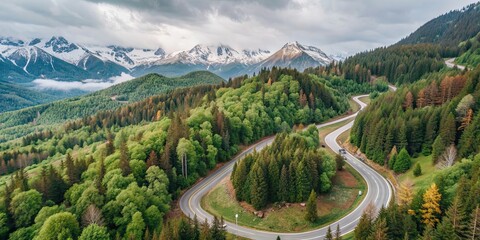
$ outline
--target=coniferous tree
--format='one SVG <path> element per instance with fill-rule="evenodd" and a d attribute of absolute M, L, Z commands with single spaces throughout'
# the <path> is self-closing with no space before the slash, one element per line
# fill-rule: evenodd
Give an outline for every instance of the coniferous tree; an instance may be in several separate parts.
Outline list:
<path fill-rule="evenodd" d="M 355 239 L 360 240 L 367 240 L 369 237 L 373 229 L 371 217 L 365 212 L 364 212 L 361 217 L 354 231 Z"/>
<path fill-rule="evenodd" d="M 126 140 L 122 138 L 120 145 L 120 168 L 122 171 L 123 176 L 126 176 L 130 174 L 131 173 L 131 169 L 129 163 L 128 149 L 127 145 Z"/>
<path fill-rule="evenodd" d="M 294 162 L 291 162 L 288 170 L 290 183 L 288 189 L 290 190 L 289 193 L 289 201 L 292 202 L 296 202 L 297 198 L 296 198 L 297 196 L 296 191 L 297 193 L 296 182 L 297 182 L 296 179 L 297 179 Z"/>
<path fill-rule="evenodd" d="M 152 150 L 149 155 L 148 159 L 146 163 L 147 164 L 147 168 L 149 168 L 151 166 L 158 166 L 159 164 L 158 157 L 155 151 L 153 150 Z"/>
<path fill-rule="evenodd" d="M 297 168 L 296 175 L 297 197 L 297 201 L 300 202 L 304 201 L 307 199 L 311 189 L 311 182 L 308 175 L 308 171 L 306 168 L 304 161 L 301 161 L 298 166 Z"/>
<path fill-rule="evenodd" d="M 327 230 L 326 236 L 325 236 L 324 240 L 333 240 L 333 237 L 332 232 L 330 226 L 329 226 Z"/>
<path fill-rule="evenodd" d="M 414 176 L 417 177 L 421 175 L 422 174 L 422 170 L 420 164 L 418 163 L 414 165 L 416 166 L 415 167 L 413 171 Z"/>
<path fill-rule="evenodd" d="M 459 239 L 458 236 L 456 236 L 454 229 L 451 223 L 451 221 L 448 217 L 444 217 L 442 221 L 437 225 L 434 236 L 435 236 L 435 239 L 444 240 Z"/>
<path fill-rule="evenodd" d="M 257 164 L 255 164 L 250 177 L 251 181 L 251 201 L 254 208 L 258 210 L 266 206 L 268 199 L 268 186 L 267 182 L 265 178 L 265 174 L 262 168 Z"/>
<path fill-rule="evenodd" d="M 432 146 L 432 162 L 435 163 L 436 163 L 441 155 L 444 151 L 446 147 L 445 143 L 442 137 L 439 135 L 435 140 Z"/>
<path fill-rule="evenodd" d="M 458 197 L 456 197 L 446 212 L 446 218 L 444 218 L 444 221 L 448 221 L 447 225 L 448 224 L 451 225 L 451 226 L 454 231 L 455 235 L 459 238 L 463 238 L 466 234 L 468 226 L 467 225 L 467 217 L 464 211 L 464 209 L 462 203 Z"/>
<path fill-rule="evenodd" d="M 410 156 L 405 148 L 403 148 L 399 153 L 395 160 L 394 171 L 397 173 L 401 173 L 405 172 L 410 168 L 411 164 Z"/>
<path fill-rule="evenodd" d="M 288 179 L 287 167 L 284 164 L 281 170 L 279 185 L 279 192 L 278 190 L 279 200 L 282 201 L 288 201 L 289 199 Z"/>
<path fill-rule="evenodd" d="M 337 224 L 336 233 L 335 231 L 335 236 L 334 240 L 342 240 L 340 228 L 339 224 Z"/>
<path fill-rule="evenodd" d="M 68 179 L 68 183 L 71 185 L 78 182 L 76 170 L 72 156 L 71 157 L 70 153 L 67 153 L 65 161 L 66 171 Z"/>
<path fill-rule="evenodd" d="M 371 238 L 375 240 L 387 240 L 388 238 L 387 234 L 388 228 L 385 219 L 377 219 L 377 220 L 373 227 L 372 237 Z"/>
<path fill-rule="evenodd" d="M 95 185 L 98 190 L 100 194 L 103 194 L 105 190 L 103 186 L 103 180 L 106 173 L 106 172 L 103 155 L 102 157 L 101 155 L 99 162 L 98 163 L 97 171 L 97 175 L 95 179 Z"/>
<path fill-rule="evenodd" d="M 441 214 L 440 203 L 442 197 L 439 191 L 437 186 L 434 182 L 428 190 L 427 190 L 423 196 L 423 203 L 421 211 L 422 215 L 422 222 L 426 225 L 431 227 L 434 228 L 437 222 L 438 224 L 439 220 L 439 215 Z"/>
<path fill-rule="evenodd" d="M 278 182 L 280 178 L 280 173 L 278 167 L 278 166 L 274 160 L 272 159 L 270 162 L 268 166 L 268 185 L 270 202 L 274 202 L 278 201 L 279 197 L 279 184 Z"/>
<path fill-rule="evenodd" d="M 469 230 L 467 234 L 468 238 L 472 240 L 480 238 L 480 208 L 478 204 L 471 215 L 471 219 L 469 225 Z"/>
<path fill-rule="evenodd" d="M 455 119 L 453 113 L 449 113 L 446 118 L 443 118 L 440 124 L 440 134 L 442 138 L 444 141 L 445 146 L 452 145 L 455 141 L 456 132 L 456 128 Z"/>
<path fill-rule="evenodd" d="M 311 191 L 310 195 L 306 204 L 306 212 L 305 219 L 310 222 L 314 222 L 316 221 L 318 217 L 317 212 L 317 203 L 316 205 L 317 198 L 316 194 L 314 190 L 311 190 Z"/>

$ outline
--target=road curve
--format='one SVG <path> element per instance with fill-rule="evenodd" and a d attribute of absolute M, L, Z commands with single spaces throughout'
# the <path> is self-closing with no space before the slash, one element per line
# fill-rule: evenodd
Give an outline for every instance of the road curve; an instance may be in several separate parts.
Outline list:
<path fill-rule="evenodd" d="M 369 203 L 373 203 L 378 209 L 382 206 L 387 206 L 392 196 L 392 189 L 388 182 L 378 173 L 349 153 L 345 155 L 347 162 L 361 174 L 367 183 L 368 190 L 364 199 L 357 208 L 344 217 L 331 224 L 333 230 L 339 223 L 342 234 L 348 233 L 354 230 L 364 210 Z M 213 218 L 211 214 L 202 209 L 201 204 L 201 199 L 223 179 L 231 174 L 234 163 L 244 158 L 245 155 L 252 153 L 256 148 L 257 152 L 274 141 L 274 135 L 251 146 L 242 152 L 229 162 L 213 173 L 186 191 L 180 199 L 179 203 L 180 207 L 184 214 L 193 218 L 195 214 L 200 221 L 207 219 L 211 222 Z M 271 232 L 240 226 L 236 226 L 235 223 L 227 222 L 226 230 L 231 233 L 240 236 L 252 239 L 265 240 L 271 240 L 276 239 L 279 235 L 283 240 L 297 239 L 308 240 L 319 239 L 323 239 L 326 233 L 328 226 L 306 232 L 292 233 L 285 233 Z M 346 131 L 352 127 L 354 121 L 350 121 L 349 123 L 327 135 L 325 139 L 326 144 L 336 153 L 341 148 L 336 140 L 340 134 Z M 317 129 L 330 125 L 350 119 L 354 119 L 359 112 L 327 123 L 317 125 Z M 353 100 L 360 105 L 360 112 L 367 105 L 358 99 L 367 95 L 353 97 Z"/>

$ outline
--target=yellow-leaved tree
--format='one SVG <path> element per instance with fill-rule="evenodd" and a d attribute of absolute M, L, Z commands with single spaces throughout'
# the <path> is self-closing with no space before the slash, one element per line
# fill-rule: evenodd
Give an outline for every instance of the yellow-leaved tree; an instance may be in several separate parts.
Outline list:
<path fill-rule="evenodd" d="M 439 204 L 442 196 L 439 192 L 437 185 L 433 183 L 423 196 L 424 203 L 423 203 L 421 211 L 422 215 L 422 222 L 428 226 L 434 227 L 436 223 L 440 222 L 439 221 L 439 217 L 438 217 L 441 213 L 440 205 Z"/>

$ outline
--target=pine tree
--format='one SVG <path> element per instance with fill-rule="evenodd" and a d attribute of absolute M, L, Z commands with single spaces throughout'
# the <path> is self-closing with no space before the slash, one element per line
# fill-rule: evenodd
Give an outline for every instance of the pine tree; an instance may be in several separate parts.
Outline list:
<path fill-rule="evenodd" d="M 335 231 L 335 236 L 334 240 L 342 240 L 340 228 L 339 224 L 337 224 L 336 233 Z"/>
<path fill-rule="evenodd" d="M 377 219 L 377 220 L 374 226 L 373 225 L 372 239 L 377 240 L 387 240 L 388 238 L 387 234 L 388 228 L 385 219 Z"/>
<path fill-rule="evenodd" d="M 129 163 L 128 149 L 127 144 L 125 139 L 122 139 L 121 143 L 120 144 L 120 168 L 122 171 L 123 176 L 126 176 L 130 174 L 131 173 L 131 169 Z"/>
<path fill-rule="evenodd" d="M 202 240 L 211 240 L 210 227 L 208 223 L 207 219 L 205 219 L 201 226 L 200 235 L 199 239 Z"/>
<path fill-rule="evenodd" d="M 289 166 L 288 172 L 289 174 L 289 188 L 288 186 L 289 192 L 289 201 L 292 202 L 296 202 L 296 198 L 297 194 L 296 195 L 297 190 L 296 183 L 296 177 L 297 179 L 294 162 L 292 161 Z"/>
<path fill-rule="evenodd" d="M 68 179 L 68 182 L 71 186 L 79 181 L 79 179 L 77 179 L 77 175 L 73 159 L 69 152 L 67 153 L 65 161 L 66 171 Z"/>
<path fill-rule="evenodd" d="M 435 235 L 435 239 L 442 240 L 448 240 L 455 239 L 459 239 L 456 235 L 453 227 L 451 223 L 451 221 L 448 217 L 444 217 L 441 223 L 438 224 L 434 235 Z"/>
<path fill-rule="evenodd" d="M 278 201 L 279 197 L 279 186 L 278 182 L 280 177 L 278 166 L 274 160 L 271 160 L 268 166 L 268 180 L 269 198 L 270 202 L 274 202 Z"/>
<path fill-rule="evenodd" d="M 413 171 L 414 176 L 417 177 L 421 175 L 422 174 L 422 170 L 420 165 L 418 162 L 415 166 L 414 170 Z"/>
<path fill-rule="evenodd" d="M 449 145 L 455 143 L 456 129 L 455 119 L 453 113 L 449 113 L 446 118 L 442 118 L 442 120 L 440 124 L 440 134 L 442 138 L 444 141 L 445 145 Z"/>
<path fill-rule="evenodd" d="M 434 182 L 428 190 L 427 190 L 423 196 L 423 199 L 424 203 L 423 203 L 421 211 L 422 215 L 422 221 L 424 224 L 433 228 L 439 221 L 438 217 L 441 213 L 440 205 L 441 197 L 442 197 L 435 183 Z"/>
<path fill-rule="evenodd" d="M 251 174 L 251 202 L 254 208 L 258 210 L 266 206 L 268 199 L 268 186 L 263 169 L 257 164 L 255 164 Z"/>
<path fill-rule="evenodd" d="M 278 196 L 279 194 L 279 200 L 282 201 L 288 201 L 289 199 L 289 195 L 288 197 L 289 192 L 288 185 L 288 178 L 287 167 L 284 165 L 282 166 L 280 178 Z"/>
<path fill-rule="evenodd" d="M 98 162 L 98 166 L 97 175 L 95 179 L 95 183 L 96 187 L 99 191 L 100 194 L 102 194 L 106 191 L 105 190 L 103 186 L 103 180 L 106 173 L 106 171 L 104 162 L 104 158 L 105 157 L 101 156 L 99 161 Z"/>
<path fill-rule="evenodd" d="M 480 239 L 480 208 L 478 204 L 472 213 L 470 221 L 468 235 L 467 233 L 468 239 L 474 240 L 477 239 Z"/>
<path fill-rule="evenodd" d="M 446 146 L 442 137 L 439 134 L 435 140 L 432 146 L 432 162 L 435 163 L 436 163 L 441 155 L 444 151 L 446 147 L 444 146 Z"/>
<path fill-rule="evenodd" d="M 329 226 L 327 230 L 327 231 L 326 235 L 324 239 L 327 240 L 333 240 L 333 237 L 332 232 L 330 226 Z"/>
<path fill-rule="evenodd" d="M 434 240 L 434 239 L 436 240 L 434 235 L 434 229 L 431 225 L 427 225 L 423 233 L 423 235 L 422 240 Z"/>
<path fill-rule="evenodd" d="M 394 167 L 394 171 L 397 173 L 401 173 L 405 172 L 410 168 L 411 164 L 410 156 L 405 148 L 403 148 L 398 155 L 395 162 Z"/>
<path fill-rule="evenodd" d="M 397 137 L 396 145 L 398 149 L 402 149 L 407 147 L 408 142 L 407 141 L 407 131 L 404 120 L 403 122 L 402 120 L 400 127 Z"/>
<path fill-rule="evenodd" d="M 297 197 L 297 202 L 301 202 L 305 201 L 308 197 L 309 193 L 312 188 L 310 179 L 308 175 L 308 170 L 306 169 L 305 162 L 301 161 L 298 166 L 297 169 L 296 173 Z"/>
<path fill-rule="evenodd" d="M 159 164 L 158 157 L 154 150 L 152 150 L 149 155 L 148 159 L 146 163 L 147 165 L 147 169 L 151 166 L 158 166 Z"/>
<path fill-rule="evenodd" d="M 355 239 L 358 240 L 367 240 L 369 237 L 372 231 L 372 220 L 370 216 L 365 212 L 364 212 L 361 217 L 354 231 Z"/>
<path fill-rule="evenodd" d="M 453 201 L 451 205 L 446 212 L 446 215 L 450 225 L 451 225 L 455 233 L 455 235 L 459 237 L 459 238 L 463 238 L 466 234 L 468 226 L 467 225 L 467 217 L 464 211 L 464 209 L 462 203 L 458 197 L 456 197 Z"/>
<path fill-rule="evenodd" d="M 412 187 L 412 183 L 408 182 L 401 184 L 400 185 L 398 193 L 399 201 L 399 205 L 408 206 L 412 203 L 413 199 Z"/>
<path fill-rule="evenodd" d="M 316 221 L 318 217 L 317 212 L 317 203 L 316 205 L 317 197 L 315 192 L 312 188 L 310 195 L 306 204 L 306 212 L 305 219 L 310 222 L 314 222 Z"/>
<path fill-rule="evenodd" d="M 114 138 L 110 131 L 107 133 L 106 150 L 106 156 L 108 156 L 114 153 L 115 150 L 114 145 Z"/>

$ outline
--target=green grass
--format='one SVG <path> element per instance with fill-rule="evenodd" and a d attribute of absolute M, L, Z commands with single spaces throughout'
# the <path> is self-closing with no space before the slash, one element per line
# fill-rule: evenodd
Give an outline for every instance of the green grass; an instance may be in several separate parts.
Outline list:
<path fill-rule="evenodd" d="M 298 204 L 293 204 L 289 207 L 285 207 L 268 212 L 264 218 L 258 218 L 252 213 L 246 210 L 232 197 L 228 193 L 226 180 L 218 185 L 205 196 L 202 200 L 202 208 L 214 215 L 223 216 L 228 222 L 235 222 L 234 214 L 239 213 L 238 222 L 239 225 L 250 227 L 262 230 L 282 232 L 292 232 L 307 231 L 324 226 L 346 215 L 354 209 L 362 200 L 365 194 L 361 197 L 357 197 L 359 189 L 365 192 L 366 186 L 362 178 L 349 166 L 344 170 L 349 172 L 353 175 L 356 182 L 355 186 L 345 186 L 341 181 L 335 184 L 331 192 L 320 196 L 317 202 L 317 208 L 319 215 L 318 221 L 314 223 L 310 223 L 304 219 L 305 211 L 305 207 L 302 207 Z"/>
<path fill-rule="evenodd" d="M 417 190 L 423 188 L 428 188 L 432 182 L 434 176 L 437 171 L 436 167 L 432 163 L 431 156 L 422 156 L 412 159 L 412 167 L 404 174 L 400 175 L 399 179 L 400 183 L 404 183 L 407 181 L 411 181 L 413 184 L 413 190 Z M 413 174 L 413 169 L 418 162 L 421 167 L 422 171 L 422 175 L 415 177 Z"/>
<path fill-rule="evenodd" d="M 359 98 L 359 100 L 367 104 L 367 105 L 370 104 L 371 100 L 369 96 L 367 96 Z"/>
<path fill-rule="evenodd" d="M 354 112 L 358 111 L 360 107 L 351 97 L 349 100 L 350 109 Z"/>

